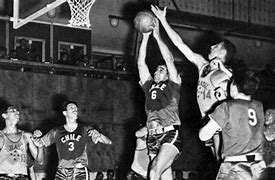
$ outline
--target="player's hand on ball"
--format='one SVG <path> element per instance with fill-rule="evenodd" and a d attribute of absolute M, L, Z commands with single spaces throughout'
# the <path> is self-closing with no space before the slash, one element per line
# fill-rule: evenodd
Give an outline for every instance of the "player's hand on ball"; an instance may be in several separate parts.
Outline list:
<path fill-rule="evenodd" d="M 157 19 L 154 23 L 155 27 L 153 29 L 153 36 L 156 37 L 160 37 L 159 28 L 159 22 Z"/>

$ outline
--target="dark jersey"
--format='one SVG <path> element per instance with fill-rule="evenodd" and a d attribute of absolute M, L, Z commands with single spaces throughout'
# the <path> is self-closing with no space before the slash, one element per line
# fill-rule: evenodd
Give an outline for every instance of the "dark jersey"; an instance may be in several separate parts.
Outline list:
<path fill-rule="evenodd" d="M 74 167 L 79 165 L 83 166 L 87 166 L 88 162 L 86 148 L 87 150 L 87 143 L 89 139 L 87 132 L 88 128 L 80 124 L 78 124 L 78 126 L 74 131 L 70 132 L 66 130 L 63 126 L 58 127 L 51 130 L 45 135 L 41 138 L 46 146 L 48 146 L 54 143 L 56 144 L 56 146 L 58 154 L 59 162 L 58 167 L 64 167 L 69 168 Z"/>
<path fill-rule="evenodd" d="M 160 125 L 164 127 L 171 125 L 180 125 L 180 120 L 178 116 L 178 106 L 180 97 L 180 93 L 181 85 L 168 80 L 166 81 L 161 82 L 157 84 L 151 79 L 148 79 L 142 86 L 146 98 L 145 109 L 147 113 L 148 118 L 147 120 L 147 124 L 153 121 L 157 122 Z"/>
<path fill-rule="evenodd" d="M 213 113 L 208 116 L 217 122 L 222 129 L 223 145 L 223 155 L 228 156 L 241 155 L 251 153 L 262 153 L 263 139 L 264 117 L 263 106 L 261 102 L 254 100 L 250 101 L 238 99 L 227 101 L 218 106 Z"/>

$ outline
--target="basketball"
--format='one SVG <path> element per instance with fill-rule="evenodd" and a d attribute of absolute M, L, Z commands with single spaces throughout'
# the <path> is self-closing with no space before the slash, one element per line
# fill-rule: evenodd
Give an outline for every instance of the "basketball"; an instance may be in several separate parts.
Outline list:
<path fill-rule="evenodd" d="M 149 32 L 153 30 L 155 18 L 154 14 L 149 11 L 141 11 L 140 13 L 139 11 L 135 17 L 134 22 L 135 28 L 139 31 L 143 33 L 145 33 Z"/>

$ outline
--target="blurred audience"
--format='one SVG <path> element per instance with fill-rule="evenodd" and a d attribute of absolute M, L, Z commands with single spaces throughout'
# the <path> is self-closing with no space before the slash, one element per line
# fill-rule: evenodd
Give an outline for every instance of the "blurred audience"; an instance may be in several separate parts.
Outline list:
<path fill-rule="evenodd" d="M 103 174 L 102 172 L 97 172 L 96 177 L 94 180 L 103 180 L 104 175 Z"/>
<path fill-rule="evenodd" d="M 27 43 L 26 39 L 23 38 L 19 40 L 19 46 L 16 47 L 16 57 L 20 60 L 24 60 L 28 61 L 31 60 L 30 50 L 27 44 Z"/>
<path fill-rule="evenodd" d="M 70 63 L 69 58 L 69 54 L 66 52 L 62 52 L 61 51 L 60 58 L 56 63 L 57 64 L 69 65 Z"/>
<path fill-rule="evenodd" d="M 0 46 L 0 58 L 8 58 L 7 51 L 7 50 L 4 46 Z"/>
<path fill-rule="evenodd" d="M 188 180 L 196 180 L 197 178 L 196 179 L 196 174 L 194 172 L 190 172 L 188 175 Z"/>
<path fill-rule="evenodd" d="M 175 179 L 173 180 L 184 180 L 183 177 L 183 172 L 180 170 L 175 170 Z"/>
<path fill-rule="evenodd" d="M 115 174 L 113 169 L 108 169 L 107 172 L 107 178 L 104 180 L 115 180 Z"/>
<path fill-rule="evenodd" d="M 76 65 L 79 66 L 85 67 L 89 67 L 90 63 L 88 62 L 90 61 L 88 56 L 87 55 L 83 55 L 82 57 L 81 55 L 81 58 L 77 60 Z"/>

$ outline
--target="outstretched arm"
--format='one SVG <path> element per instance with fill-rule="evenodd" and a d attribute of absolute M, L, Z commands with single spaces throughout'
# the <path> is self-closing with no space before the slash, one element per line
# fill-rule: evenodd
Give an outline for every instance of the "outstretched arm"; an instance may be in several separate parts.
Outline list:
<path fill-rule="evenodd" d="M 202 56 L 198 54 L 193 52 L 182 40 L 182 39 L 175 30 L 173 30 L 171 26 L 168 23 L 166 17 L 166 11 L 167 7 L 164 8 L 164 10 L 160 10 L 159 7 L 151 5 L 151 9 L 152 11 L 160 21 L 161 23 L 168 35 L 171 40 L 177 47 L 185 56 L 189 61 L 193 63 L 200 69 L 203 64 L 207 63 L 207 62 Z"/>
<path fill-rule="evenodd" d="M 153 30 L 153 35 L 156 40 L 158 45 L 160 49 L 160 51 L 165 62 L 169 73 L 169 79 L 174 82 L 179 84 L 181 83 L 181 79 L 178 73 L 174 63 L 174 59 L 172 54 L 169 49 L 163 41 L 160 36 L 159 31 L 159 23 L 157 20 L 155 23 L 155 26 Z"/>
<path fill-rule="evenodd" d="M 150 34 L 151 33 L 143 33 L 142 36 L 142 40 L 140 46 L 137 60 L 137 64 L 139 73 L 139 76 L 142 83 L 143 83 L 150 77 L 150 73 L 148 67 L 145 62 L 147 50 L 147 46 Z"/>

